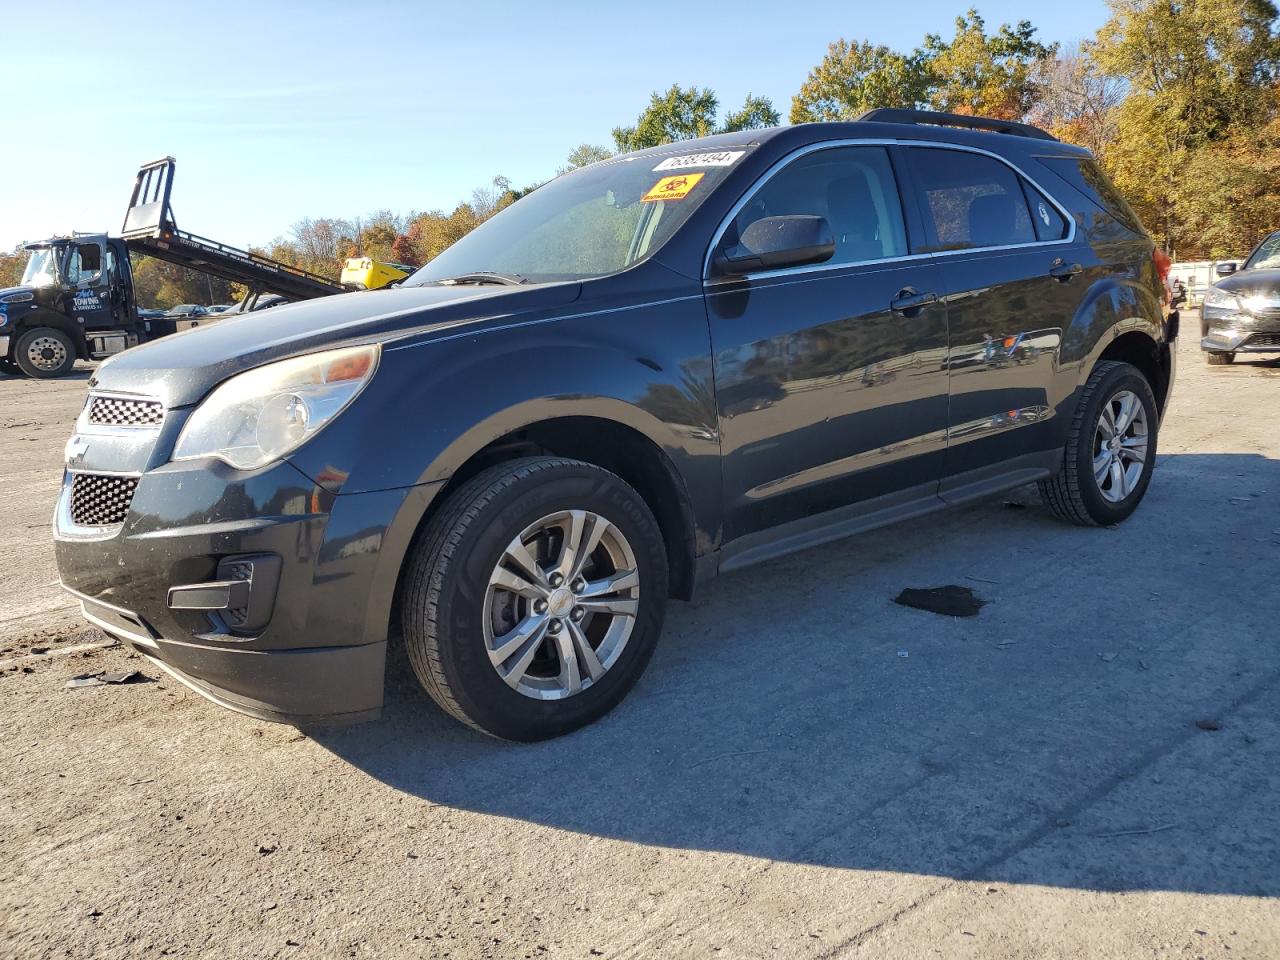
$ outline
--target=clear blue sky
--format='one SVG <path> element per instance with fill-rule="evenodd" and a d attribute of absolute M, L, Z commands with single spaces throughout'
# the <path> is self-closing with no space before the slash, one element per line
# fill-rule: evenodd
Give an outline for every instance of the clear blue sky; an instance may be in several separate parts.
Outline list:
<path fill-rule="evenodd" d="M 579 142 L 610 144 L 612 127 L 632 122 L 652 92 L 675 83 L 713 87 L 724 108 L 736 108 L 749 91 L 772 99 L 785 118 L 791 97 L 834 38 L 867 39 L 910 50 L 930 31 L 946 34 L 969 0 L 885 3 L 809 0 L 803 3 L 597 2 L 347 3 L 214 2 L 114 3 L 79 0 L 47 6 L 24 0 L 0 0 L 5 31 L 0 60 L 9 93 L 0 131 L 0 248 L 74 229 L 118 231 L 138 164 L 169 153 L 179 160 L 173 203 L 181 227 L 234 244 L 266 243 L 305 216 L 355 217 L 376 210 L 449 209 L 499 172 L 518 185 L 550 177 Z M 977 4 L 989 27 L 1029 16 L 1045 41 L 1070 41 L 1091 35 L 1107 16 L 1103 0 L 1037 6 L 1001 0 Z"/>

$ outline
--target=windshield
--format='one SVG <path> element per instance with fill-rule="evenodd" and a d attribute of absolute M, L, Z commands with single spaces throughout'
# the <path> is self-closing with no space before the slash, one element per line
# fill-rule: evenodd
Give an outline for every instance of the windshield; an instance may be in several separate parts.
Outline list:
<path fill-rule="evenodd" d="M 1264 241 L 1246 263 L 1244 269 L 1267 268 L 1280 268 L 1280 232 L 1271 235 Z"/>
<path fill-rule="evenodd" d="M 22 285 L 41 287 L 55 285 L 58 281 L 58 260 L 63 248 L 59 247 L 39 247 L 31 250 L 21 281 Z"/>
<path fill-rule="evenodd" d="M 656 251 L 709 195 L 746 152 L 746 148 L 714 153 L 696 153 L 674 147 L 668 156 L 621 157 L 574 171 L 540 186 L 465 236 L 407 279 L 403 285 L 418 285 L 474 274 L 499 274 L 532 282 L 585 279 L 618 272 L 646 258 Z"/>

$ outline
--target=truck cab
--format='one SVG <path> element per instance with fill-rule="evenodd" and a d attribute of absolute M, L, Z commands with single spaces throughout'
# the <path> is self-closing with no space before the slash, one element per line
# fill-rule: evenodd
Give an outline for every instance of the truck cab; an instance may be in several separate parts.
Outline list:
<path fill-rule="evenodd" d="M 128 252 L 122 240 L 102 234 L 88 234 L 37 242 L 26 247 L 30 255 L 20 286 L 0 291 L 0 361 L 6 369 L 42 378 L 65 375 L 77 359 L 103 359 L 139 342 L 139 327 Z"/>

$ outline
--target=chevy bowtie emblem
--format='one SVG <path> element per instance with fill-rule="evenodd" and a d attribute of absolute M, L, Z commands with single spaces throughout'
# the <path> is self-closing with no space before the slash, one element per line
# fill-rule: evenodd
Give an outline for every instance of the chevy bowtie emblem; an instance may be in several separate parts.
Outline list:
<path fill-rule="evenodd" d="M 73 466 L 75 461 L 82 459 L 87 452 L 89 447 L 88 440 L 78 435 L 73 435 L 67 442 L 64 449 L 64 456 L 67 467 Z"/>

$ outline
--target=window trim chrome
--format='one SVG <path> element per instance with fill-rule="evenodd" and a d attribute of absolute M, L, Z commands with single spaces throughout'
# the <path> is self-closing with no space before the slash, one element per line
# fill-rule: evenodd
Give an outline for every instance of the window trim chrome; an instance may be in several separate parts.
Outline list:
<path fill-rule="evenodd" d="M 704 258 L 702 281 L 704 285 L 826 272 L 863 266 L 914 262 L 954 256 L 1067 245 L 1076 242 L 1077 221 L 1054 195 L 1014 163 L 997 153 L 977 147 L 932 140 L 869 138 L 828 140 L 798 148 L 777 161 L 760 176 L 726 214 L 713 234 Z M 732 221 L 765 185 L 781 170 L 797 159 L 824 150 L 858 146 L 946 149 L 991 157 L 1003 164 L 1041 193 L 1053 206 L 1070 226 L 1067 236 L 1056 240 L 1038 240 L 1026 243 L 963 248 L 833 264 L 826 263 L 761 271 L 723 277 L 713 277 L 711 273 L 712 257 Z M 899 203 L 903 201 L 899 184 Z"/>

